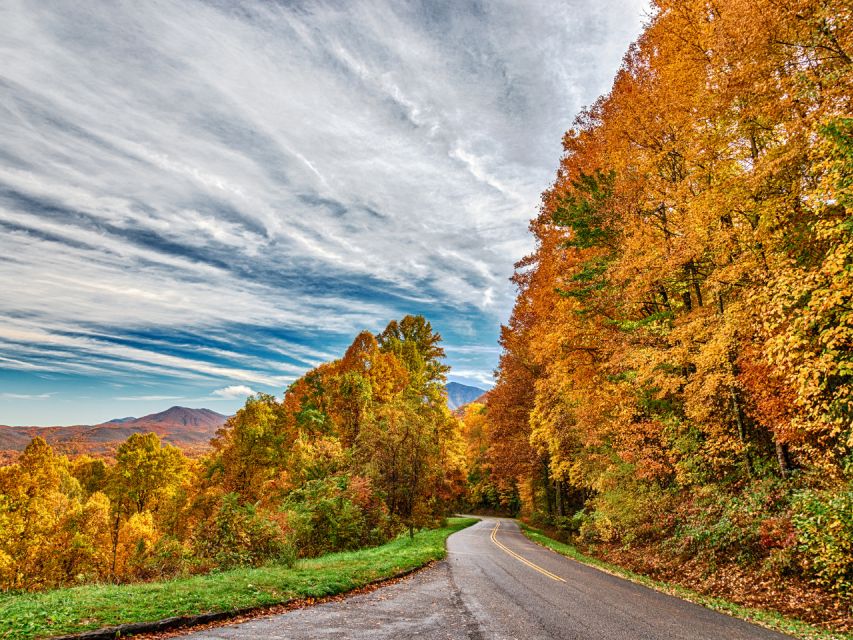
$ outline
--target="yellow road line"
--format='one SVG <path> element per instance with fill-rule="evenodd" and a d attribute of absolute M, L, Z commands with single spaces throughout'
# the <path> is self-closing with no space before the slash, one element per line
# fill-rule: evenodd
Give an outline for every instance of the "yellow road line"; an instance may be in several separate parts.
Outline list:
<path fill-rule="evenodd" d="M 496 536 L 500 525 L 500 521 L 498 521 L 491 534 L 491 539 L 493 543 L 508 554 L 517 559 L 526 565 L 544 575 L 556 581 L 566 583 L 566 580 L 556 575 L 533 563 L 510 549 L 497 540 Z"/>

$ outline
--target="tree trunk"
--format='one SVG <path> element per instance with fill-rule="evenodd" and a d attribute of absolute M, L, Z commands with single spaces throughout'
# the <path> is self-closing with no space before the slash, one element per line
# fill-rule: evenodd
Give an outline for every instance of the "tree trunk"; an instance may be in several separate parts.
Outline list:
<path fill-rule="evenodd" d="M 536 475 L 534 471 L 530 475 L 530 515 L 533 516 L 537 509 L 536 506 Z"/>
<path fill-rule="evenodd" d="M 553 489 L 552 491 L 550 476 L 547 464 L 543 464 L 543 475 L 544 481 L 543 483 L 545 492 L 546 504 L 546 512 L 549 517 L 553 515 L 554 511 Z"/>
<path fill-rule="evenodd" d="M 565 515 L 564 512 L 563 497 L 561 488 L 562 482 L 559 480 L 555 480 L 555 488 L 556 494 L 555 498 L 557 515 L 561 517 Z"/>
<path fill-rule="evenodd" d="M 659 291 L 661 295 L 663 302 L 664 306 L 668 312 L 671 312 L 672 310 L 671 306 L 666 289 L 661 284 L 659 287 Z"/>
<path fill-rule="evenodd" d="M 689 265 L 690 274 L 695 296 L 697 301 L 697 306 L 702 308 L 703 304 L 703 300 L 698 275 L 695 265 L 692 260 Z"/>
<path fill-rule="evenodd" d="M 115 582 L 116 576 L 117 548 L 120 523 L 120 514 L 117 512 L 112 534 L 112 554 L 111 577 Z"/>
<path fill-rule="evenodd" d="M 748 446 L 743 409 L 741 405 L 737 389 L 733 384 L 730 388 L 731 400 L 737 426 L 739 439 L 744 449 L 744 459 L 747 472 L 750 477 L 753 475 L 752 461 Z"/>
<path fill-rule="evenodd" d="M 780 471 L 781 478 L 787 478 L 790 474 L 792 470 L 792 467 L 788 450 L 787 445 L 781 442 L 774 436 L 774 442 L 776 455 Z"/>

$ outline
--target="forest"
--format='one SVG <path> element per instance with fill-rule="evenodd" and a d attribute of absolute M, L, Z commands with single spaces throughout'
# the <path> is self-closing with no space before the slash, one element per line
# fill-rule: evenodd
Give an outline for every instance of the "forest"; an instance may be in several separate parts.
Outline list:
<path fill-rule="evenodd" d="M 849 602 L 853 594 L 853 135 L 853 14 L 849 3 L 832 0 L 659 1 L 644 33 L 628 52 L 610 92 L 580 114 L 563 139 L 564 154 L 554 183 L 543 195 L 540 213 L 530 223 L 536 250 L 516 265 L 517 300 L 509 323 L 503 327 L 497 383 L 484 407 L 491 483 L 511 496 L 519 492 L 524 511 L 572 539 L 646 572 L 671 577 L 695 572 L 698 584 L 740 580 L 741 590 L 758 591 L 757 584 L 775 584 L 778 592 L 804 581 Z"/>
<path fill-rule="evenodd" d="M 407 316 L 378 334 L 360 333 L 341 359 L 321 365 L 293 383 L 280 400 L 268 395 L 254 395 L 220 430 L 210 454 L 194 460 L 172 445 L 163 445 L 155 433 L 134 434 L 119 446 L 114 461 L 82 455 L 72 459 L 56 453 L 40 438 L 35 438 L 15 463 L 0 470 L 0 591 L 37 590 L 77 584 L 150 580 L 267 563 L 292 564 L 296 558 L 381 544 L 397 535 L 440 523 L 464 490 L 465 448 L 458 421 L 447 409 L 444 386 L 446 370 L 439 336 L 422 316 Z"/>

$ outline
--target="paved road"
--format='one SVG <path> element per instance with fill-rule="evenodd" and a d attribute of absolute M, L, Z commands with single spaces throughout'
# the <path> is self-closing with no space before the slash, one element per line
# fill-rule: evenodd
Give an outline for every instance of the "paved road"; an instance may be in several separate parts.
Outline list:
<path fill-rule="evenodd" d="M 510 639 L 753 640 L 780 640 L 787 637 L 598 571 L 532 543 L 521 534 L 515 521 L 485 517 L 481 522 L 448 538 L 448 559 L 401 582 L 369 593 L 280 615 L 193 634 L 188 638 L 245 640 L 261 638 L 299 640 L 337 638 L 378 640 L 383 638 Z"/>

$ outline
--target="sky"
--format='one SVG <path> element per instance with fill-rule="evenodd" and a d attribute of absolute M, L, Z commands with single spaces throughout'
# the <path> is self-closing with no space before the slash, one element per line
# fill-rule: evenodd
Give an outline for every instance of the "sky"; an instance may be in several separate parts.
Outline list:
<path fill-rule="evenodd" d="M 561 154 L 561 138 L 581 108 L 609 90 L 622 57 L 649 15 L 645 0 L 400 1 L 285 2 L 220 0 L 95 3 L 5 0 L 0 6 L 0 343 L 0 425 L 92 424 L 116 417 L 139 416 L 179 405 L 234 412 L 253 391 L 281 395 L 288 384 L 319 363 L 340 356 L 359 330 L 381 331 L 391 319 L 423 313 L 443 337 L 452 380 L 487 388 L 498 361 L 498 330 L 512 309 L 512 265 L 533 248 L 527 225 L 554 176 Z"/>

